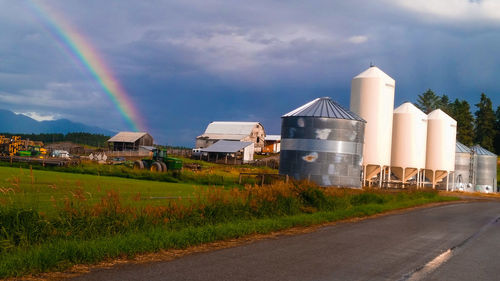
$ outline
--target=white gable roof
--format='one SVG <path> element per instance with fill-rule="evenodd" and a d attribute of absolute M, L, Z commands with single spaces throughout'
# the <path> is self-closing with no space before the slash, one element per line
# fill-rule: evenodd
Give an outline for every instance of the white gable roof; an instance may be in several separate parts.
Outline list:
<path fill-rule="evenodd" d="M 280 141 L 281 139 L 281 135 L 266 135 L 265 140 L 268 141 Z"/>
<path fill-rule="evenodd" d="M 209 124 L 206 129 L 204 134 L 228 135 L 250 135 L 254 127 L 260 124 L 259 122 L 223 122 L 217 121 Z"/>

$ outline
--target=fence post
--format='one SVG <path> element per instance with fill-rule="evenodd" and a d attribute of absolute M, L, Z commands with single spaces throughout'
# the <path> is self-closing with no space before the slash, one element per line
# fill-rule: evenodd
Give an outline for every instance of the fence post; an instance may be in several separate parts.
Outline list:
<path fill-rule="evenodd" d="M 242 176 L 241 172 L 239 175 L 239 184 L 241 184 Z"/>

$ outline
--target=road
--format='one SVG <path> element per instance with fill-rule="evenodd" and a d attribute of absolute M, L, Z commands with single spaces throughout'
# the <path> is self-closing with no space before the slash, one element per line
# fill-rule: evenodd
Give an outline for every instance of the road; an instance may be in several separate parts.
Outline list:
<path fill-rule="evenodd" d="M 314 232 L 292 236 L 281 236 L 277 238 L 264 240 L 232 248 L 223 249 L 207 253 L 192 254 L 172 261 L 118 266 L 110 269 L 95 269 L 88 274 L 77 277 L 72 280 L 201 280 L 206 281 L 219 280 L 499 280 L 500 274 L 500 227 L 500 202 L 481 202 L 463 203 L 426 208 L 349 223 L 345 223 L 324 227 Z"/>

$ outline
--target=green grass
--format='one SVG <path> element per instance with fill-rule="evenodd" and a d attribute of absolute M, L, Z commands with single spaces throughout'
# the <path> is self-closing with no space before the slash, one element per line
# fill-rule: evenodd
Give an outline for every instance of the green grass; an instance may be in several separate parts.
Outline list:
<path fill-rule="evenodd" d="M 136 190 L 149 187 L 150 193 L 188 194 L 187 190 L 178 184 L 49 172 L 34 171 L 34 177 L 37 181 L 32 185 L 29 170 L 9 169 L 1 168 L 0 174 L 18 178 L 18 182 L 7 181 L 8 184 L 19 184 L 18 190 L 26 189 L 23 195 L 38 194 L 33 202 L 24 197 L 17 198 L 18 202 L 5 202 L 0 205 L 0 277 L 21 276 L 26 274 L 65 269 L 77 263 L 93 263 L 108 259 L 173 248 L 183 248 L 204 243 L 285 229 L 297 226 L 306 226 L 348 218 L 366 216 L 390 210 L 435 202 L 455 200 L 456 198 L 438 196 L 437 191 L 409 191 L 399 192 L 379 190 L 326 189 L 306 183 L 281 183 L 260 187 L 235 188 L 230 190 L 221 188 L 193 189 L 189 191 L 195 197 L 187 200 L 139 201 L 129 198 Z M 61 187 L 60 199 L 51 201 L 53 211 L 41 212 L 47 205 L 40 204 L 41 198 L 59 190 L 50 188 L 49 194 L 44 195 L 38 190 L 55 182 Z M 100 198 L 88 190 L 101 191 Z M 160 185 L 155 189 L 150 187 L 152 183 Z M 13 195 L 2 193 L 2 198 Z M 68 196 L 68 191 L 75 194 Z"/>
<path fill-rule="evenodd" d="M 55 166 L 49 166 L 43 167 L 37 164 L 33 164 L 16 162 L 11 165 L 9 162 L 4 162 L 0 161 L 0 167 L 15 167 L 25 169 L 60 172 L 79 174 L 119 177 L 123 178 L 145 180 L 168 182 L 181 182 L 202 185 L 210 185 L 231 186 L 238 185 L 239 174 L 242 172 L 263 173 L 272 173 L 277 174 L 278 170 L 267 167 L 258 167 L 247 165 L 230 165 L 218 164 L 197 160 L 179 157 L 185 165 L 196 164 L 203 169 L 194 171 L 187 168 L 180 171 L 171 171 L 164 173 L 151 172 L 148 170 L 134 170 L 131 165 L 102 165 L 91 162 L 83 162 L 76 166 L 67 166 L 63 167 Z M 256 179 L 246 179 L 245 184 L 252 184 L 256 182 Z"/>
<path fill-rule="evenodd" d="M 238 220 L 226 223 L 184 228 L 176 231 L 163 227 L 157 227 L 140 232 L 122 234 L 110 237 L 105 237 L 88 241 L 72 240 L 66 240 L 53 242 L 29 249 L 21 249 L 5 255 L 0 261 L 0 276 L 22 276 L 23 274 L 58 270 L 63 270 L 74 264 L 95 263 L 103 260 L 127 256 L 132 257 L 137 254 L 158 251 L 162 249 L 180 249 L 211 242 L 242 237 L 253 234 L 265 234 L 294 227 L 308 226 L 350 218 L 367 216 L 391 210 L 439 201 L 450 201 L 454 198 L 442 198 L 438 200 L 434 199 L 418 199 L 401 202 L 388 205 L 370 204 L 337 211 L 318 212 L 311 214 L 300 214 L 292 216 L 246 220 Z"/>
<path fill-rule="evenodd" d="M 50 213 L 54 212 L 53 202 L 74 197 L 76 192 L 83 191 L 87 199 L 91 202 L 95 202 L 99 201 L 101 197 L 111 190 L 119 191 L 121 197 L 125 204 L 141 205 L 148 204 L 156 205 L 163 204 L 171 198 L 186 197 L 192 196 L 195 189 L 194 185 L 190 183 L 177 183 L 130 179 L 117 177 L 100 176 L 39 170 L 33 170 L 31 175 L 30 169 L 4 167 L 0 167 L 0 192 L 0 204 L 12 204 L 24 208 L 33 208 L 41 212 Z M 132 200 L 140 195 L 141 200 Z"/>

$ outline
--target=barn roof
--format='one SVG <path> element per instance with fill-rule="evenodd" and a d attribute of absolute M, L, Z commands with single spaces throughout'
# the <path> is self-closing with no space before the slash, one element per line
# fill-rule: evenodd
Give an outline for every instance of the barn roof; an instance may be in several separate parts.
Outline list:
<path fill-rule="evenodd" d="M 120 132 L 108 140 L 108 142 L 118 142 L 133 143 L 137 141 L 139 139 L 148 134 L 149 133 L 143 132 Z"/>
<path fill-rule="evenodd" d="M 224 140 L 221 140 L 204 149 L 201 149 L 202 152 L 209 152 L 230 153 L 234 153 L 239 151 L 251 145 L 253 145 L 253 142 L 228 141 Z"/>
<path fill-rule="evenodd" d="M 280 141 L 281 139 L 281 135 L 266 135 L 265 138 L 266 141 Z"/>
<path fill-rule="evenodd" d="M 260 124 L 259 122 L 234 122 L 220 121 L 216 121 L 210 123 L 207 127 L 204 134 L 218 134 L 223 135 L 227 134 L 238 135 L 250 135 L 254 127 Z"/>

